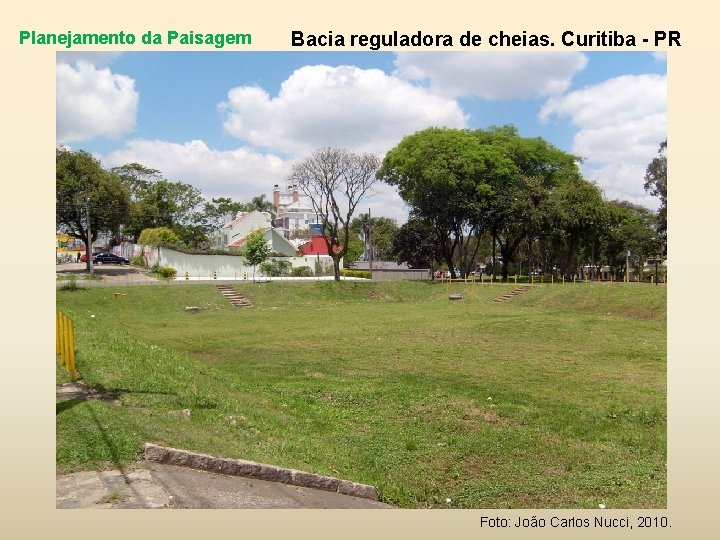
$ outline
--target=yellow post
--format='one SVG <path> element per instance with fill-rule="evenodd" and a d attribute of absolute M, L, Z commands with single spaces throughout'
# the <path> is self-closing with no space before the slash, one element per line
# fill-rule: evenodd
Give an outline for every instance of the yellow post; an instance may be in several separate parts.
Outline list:
<path fill-rule="evenodd" d="M 562 283 L 565 284 L 565 276 L 563 273 L 562 279 Z"/>
<path fill-rule="evenodd" d="M 77 380 L 77 374 L 75 364 L 75 353 L 74 330 L 74 324 L 72 320 L 68 318 L 68 343 L 69 347 L 68 356 L 68 362 L 67 364 L 69 372 L 73 381 Z"/>
<path fill-rule="evenodd" d="M 70 373 L 69 360 L 70 343 L 69 334 L 69 322 L 67 317 L 63 315 L 63 355 L 66 368 Z"/>
<path fill-rule="evenodd" d="M 534 285 L 534 276 L 532 272 L 532 270 L 530 274 L 531 280 L 531 285 Z"/>
<path fill-rule="evenodd" d="M 573 275 L 573 284 L 577 283 L 576 282 L 576 277 L 577 276 Z"/>
<path fill-rule="evenodd" d="M 60 313 L 56 308 L 56 355 L 59 355 L 61 350 L 61 340 L 60 317 Z"/>
<path fill-rule="evenodd" d="M 515 285 L 517 285 L 518 277 L 517 273 L 516 275 L 515 273 Z"/>

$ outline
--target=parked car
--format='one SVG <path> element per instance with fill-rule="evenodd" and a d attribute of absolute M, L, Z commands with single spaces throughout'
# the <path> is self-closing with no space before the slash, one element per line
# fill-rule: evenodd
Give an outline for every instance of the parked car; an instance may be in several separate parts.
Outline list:
<path fill-rule="evenodd" d="M 93 255 L 93 263 L 100 265 L 103 264 L 129 264 L 129 260 L 127 258 L 120 256 L 107 252 L 99 253 Z"/>

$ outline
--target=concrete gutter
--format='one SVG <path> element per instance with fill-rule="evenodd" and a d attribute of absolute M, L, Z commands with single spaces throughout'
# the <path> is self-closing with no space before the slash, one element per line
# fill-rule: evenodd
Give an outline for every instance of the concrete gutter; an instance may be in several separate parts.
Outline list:
<path fill-rule="evenodd" d="M 378 492 L 376 487 L 327 476 L 290 469 L 238 459 L 219 458 L 213 456 L 160 446 L 152 443 L 145 443 L 143 455 L 145 460 L 166 464 L 185 466 L 190 468 L 223 474 L 253 478 L 269 481 L 278 482 L 296 486 L 320 489 L 337 493 L 374 500 L 378 500 Z"/>

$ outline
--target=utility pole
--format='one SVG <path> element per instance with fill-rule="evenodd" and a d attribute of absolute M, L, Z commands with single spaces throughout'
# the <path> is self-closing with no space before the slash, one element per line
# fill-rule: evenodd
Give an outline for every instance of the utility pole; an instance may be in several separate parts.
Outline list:
<path fill-rule="evenodd" d="M 369 270 L 372 274 L 373 268 L 373 251 L 371 237 L 371 217 L 370 208 L 368 208 L 368 217 L 367 236 L 367 240 L 369 248 Z"/>
<path fill-rule="evenodd" d="M 630 271 L 629 263 L 629 259 L 631 254 L 631 250 L 627 250 L 626 261 L 626 282 L 629 283 L 629 269 Z"/>
<path fill-rule="evenodd" d="M 90 220 L 90 199 L 88 196 L 87 201 L 86 209 L 87 231 L 87 237 L 86 254 L 87 266 L 88 270 L 91 275 L 93 274 L 92 247 L 91 229 Z"/>

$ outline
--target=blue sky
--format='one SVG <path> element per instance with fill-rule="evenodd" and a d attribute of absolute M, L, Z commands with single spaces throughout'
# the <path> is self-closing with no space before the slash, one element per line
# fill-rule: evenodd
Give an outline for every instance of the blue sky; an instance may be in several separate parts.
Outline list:
<path fill-rule="evenodd" d="M 655 156 L 660 142 L 666 138 L 667 106 L 666 61 L 662 54 L 643 52 L 484 53 L 450 52 L 405 53 L 323 52 L 138 52 L 117 54 L 67 53 L 57 54 L 57 143 L 92 152 L 108 167 L 135 161 L 161 171 L 167 179 L 184 181 L 200 188 L 206 197 L 225 196 L 244 201 L 264 192 L 270 198 L 273 184 L 282 184 L 291 164 L 320 146 L 338 146 L 384 154 L 405 136 L 430 126 L 484 128 L 492 125 L 515 124 L 524 136 L 541 136 L 562 149 L 582 156 L 584 177 L 598 183 L 608 199 L 623 199 L 656 208 L 658 202 L 642 190 L 645 165 Z M 406 208 L 390 187 L 380 185 L 368 203 L 374 214 L 405 220 Z"/>

